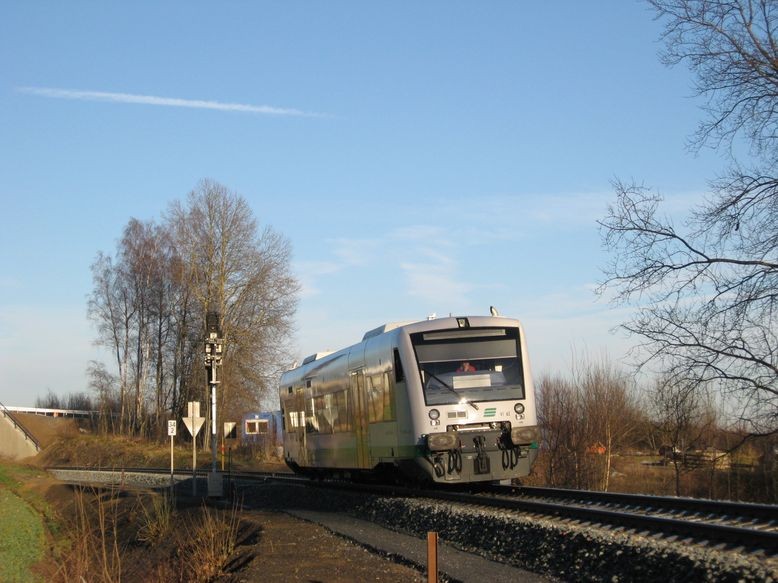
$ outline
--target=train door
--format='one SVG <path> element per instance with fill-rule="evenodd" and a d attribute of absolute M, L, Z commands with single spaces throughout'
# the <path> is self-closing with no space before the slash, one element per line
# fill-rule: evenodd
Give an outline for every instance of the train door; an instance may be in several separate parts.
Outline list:
<path fill-rule="evenodd" d="M 369 467 L 368 451 L 369 447 L 369 439 L 367 419 L 367 409 L 364 376 L 364 369 L 358 369 L 350 372 L 351 392 L 353 396 L 354 408 L 354 427 L 356 438 L 357 467 L 361 468 L 365 468 Z"/>
<path fill-rule="evenodd" d="M 296 388 L 293 400 L 296 418 L 294 432 L 298 446 L 298 464 L 302 466 L 307 466 L 309 462 L 306 439 L 305 414 L 305 408 L 304 393 L 301 388 Z"/>

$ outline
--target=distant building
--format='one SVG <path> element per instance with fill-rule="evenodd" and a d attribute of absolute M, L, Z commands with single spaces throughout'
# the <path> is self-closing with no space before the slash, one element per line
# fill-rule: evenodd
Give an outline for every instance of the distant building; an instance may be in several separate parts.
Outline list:
<path fill-rule="evenodd" d="M 241 431 L 241 444 L 258 450 L 264 453 L 266 457 L 273 455 L 279 458 L 283 457 L 283 439 L 282 416 L 280 411 L 249 413 L 243 416 Z"/>

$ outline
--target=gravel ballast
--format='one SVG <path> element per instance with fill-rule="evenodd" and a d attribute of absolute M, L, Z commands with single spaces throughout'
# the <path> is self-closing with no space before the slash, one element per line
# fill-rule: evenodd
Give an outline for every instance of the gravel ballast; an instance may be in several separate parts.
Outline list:
<path fill-rule="evenodd" d="M 778 566 L 776 559 L 729 550 L 711 548 L 681 540 L 676 541 L 643 534 L 592 526 L 574 522 L 490 509 L 483 509 L 426 499 L 389 498 L 277 484 L 268 484 L 246 490 L 246 503 L 285 509 L 305 509 L 328 512 L 344 512 L 356 517 L 373 521 L 387 528 L 419 537 L 426 537 L 427 532 L 436 531 L 442 540 L 455 547 L 520 568 L 566 580 L 608 581 L 659 580 L 667 582 L 684 581 L 764 582 L 778 580 Z"/>

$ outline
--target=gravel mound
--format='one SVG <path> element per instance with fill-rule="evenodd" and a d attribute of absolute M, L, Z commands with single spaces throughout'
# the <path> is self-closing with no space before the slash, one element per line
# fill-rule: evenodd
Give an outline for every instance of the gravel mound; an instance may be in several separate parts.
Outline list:
<path fill-rule="evenodd" d="M 162 488 L 170 486 L 170 474 L 153 474 L 138 472 L 111 472 L 99 470 L 55 470 L 48 470 L 53 477 L 67 483 L 85 483 L 102 484 L 126 487 L 151 488 Z M 184 476 L 176 475 L 175 482 L 180 481 Z"/>

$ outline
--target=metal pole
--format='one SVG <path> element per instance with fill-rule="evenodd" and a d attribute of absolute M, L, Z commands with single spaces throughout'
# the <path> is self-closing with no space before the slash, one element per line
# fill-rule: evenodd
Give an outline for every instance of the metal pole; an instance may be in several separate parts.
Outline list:
<path fill-rule="evenodd" d="M 205 363 L 209 373 L 209 380 L 211 392 L 211 412 L 210 416 L 211 424 L 211 452 L 212 458 L 211 471 L 208 476 L 208 496 L 222 496 L 223 485 L 219 482 L 221 477 L 217 470 L 217 449 L 218 445 L 217 432 L 217 414 L 216 391 L 218 382 L 216 369 L 222 364 L 223 350 L 223 341 L 221 327 L 221 319 L 218 312 L 209 308 L 206 318 Z"/>
<path fill-rule="evenodd" d="M 174 448 L 173 450 L 174 442 L 174 437 L 172 434 L 170 437 L 170 448 L 171 446 L 170 452 L 171 456 L 170 471 L 170 482 L 171 500 L 173 495 L 174 489 Z"/>
<path fill-rule="evenodd" d="M 212 413 L 212 436 L 211 440 L 212 458 L 212 472 L 217 472 L 217 423 L 216 400 L 216 367 L 212 365 L 211 407 Z"/>
<path fill-rule="evenodd" d="M 438 532 L 427 532 L 427 559 L 428 583 L 438 583 Z"/>
<path fill-rule="evenodd" d="M 192 435 L 192 496 L 196 498 L 197 492 L 196 466 L 196 435 Z M 193 425 L 195 422 L 193 420 Z"/>

